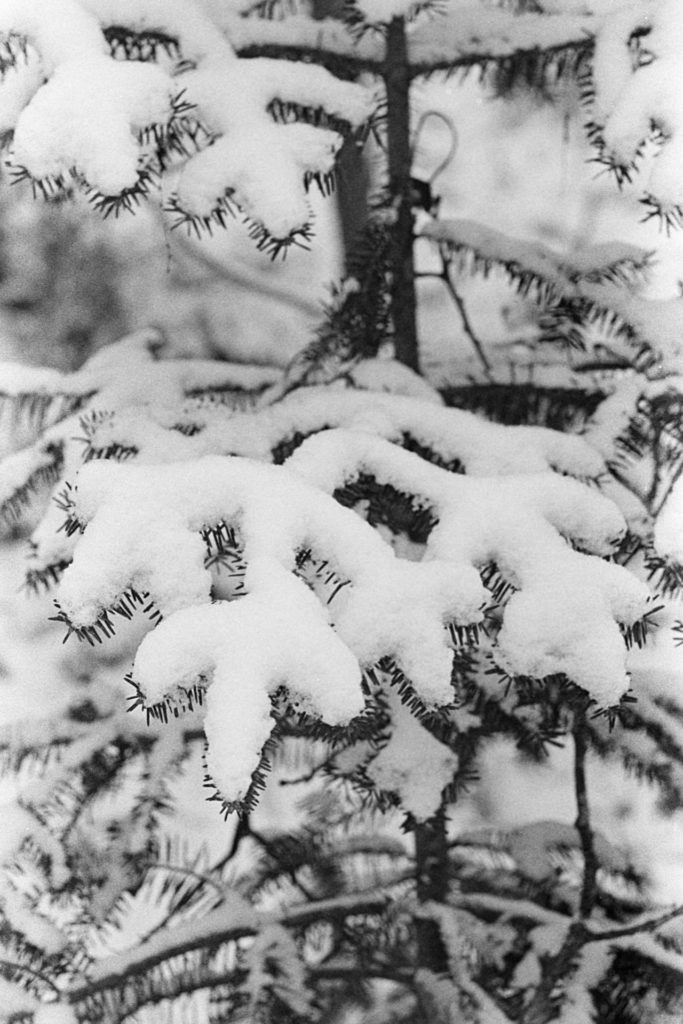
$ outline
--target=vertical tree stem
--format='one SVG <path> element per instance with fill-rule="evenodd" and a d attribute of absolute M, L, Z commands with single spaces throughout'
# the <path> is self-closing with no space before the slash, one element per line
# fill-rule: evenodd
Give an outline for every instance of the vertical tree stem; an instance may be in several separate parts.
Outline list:
<path fill-rule="evenodd" d="M 418 900 L 422 903 L 432 902 L 445 903 L 448 893 L 448 844 L 444 812 L 442 808 L 436 816 L 425 822 L 416 823 L 414 830 L 417 891 Z M 436 973 L 445 973 L 448 969 L 448 959 L 438 923 L 430 918 L 417 917 L 416 922 L 417 950 L 417 965 Z"/>
<path fill-rule="evenodd" d="M 389 186 L 396 219 L 392 227 L 391 266 L 391 296 L 396 358 L 419 373 L 414 258 L 414 232 L 411 196 L 411 171 L 412 159 L 410 135 L 410 80 L 404 18 L 394 18 L 388 25 L 386 43 L 386 58 L 383 77 L 386 85 Z"/>
<path fill-rule="evenodd" d="M 572 731 L 574 742 L 574 780 L 577 815 L 575 822 L 583 856 L 583 874 L 578 912 L 558 953 L 542 962 L 542 978 L 531 1001 L 521 1019 L 522 1024 L 548 1024 L 556 1014 L 552 997 L 555 987 L 574 972 L 578 955 L 590 936 L 586 923 L 592 913 L 596 901 L 598 864 L 590 815 L 586 777 L 586 758 L 587 752 L 585 706 L 575 710 Z"/>
<path fill-rule="evenodd" d="M 587 751 L 585 709 L 580 707 L 574 714 L 573 732 L 574 744 L 574 779 L 577 814 L 575 825 L 579 836 L 583 858 L 583 876 L 579 909 L 580 920 L 589 919 L 594 906 L 597 892 L 597 878 L 598 862 L 595 849 L 594 837 L 591 823 L 586 778 L 586 757 Z"/>

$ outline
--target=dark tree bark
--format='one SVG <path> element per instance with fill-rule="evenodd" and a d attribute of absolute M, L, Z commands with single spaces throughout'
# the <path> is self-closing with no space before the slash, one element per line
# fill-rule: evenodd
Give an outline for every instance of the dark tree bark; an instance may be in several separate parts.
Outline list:
<path fill-rule="evenodd" d="M 433 818 L 414 826 L 417 893 L 420 903 L 445 903 L 448 895 L 449 879 L 448 867 L 449 863 L 445 815 L 443 809 Z M 417 965 L 438 974 L 448 972 L 448 957 L 438 923 L 431 919 L 416 917 L 417 954 Z"/>
<path fill-rule="evenodd" d="M 395 216 L 392 235 L 391 268 L 391 296 L 396 358 L 419 373 L 419 355 L 417 333 L 415 276 L 413 247 L 414 243 L 411 174 L 412 158 L 410 134 L 410 110 L 409 101 L 410 79 L 404 18 L 394 18 L 388 26 L 384 75 L 387 104 L 387 138 L 390 193 L 393 201 Z"/>
<path fill-rule="evenodd" d="M 345 141 L 337 157 L 337 199 L 344 252 L 347 253 L 354 244 L 366 222 L 368 209 L 367 198 L 370 182 L 364 155 L 353 140 Z M 312 13 L 316 19 L 331 18 L 342 19 L 344 15 L 345 0 L 313 0 Z"/>

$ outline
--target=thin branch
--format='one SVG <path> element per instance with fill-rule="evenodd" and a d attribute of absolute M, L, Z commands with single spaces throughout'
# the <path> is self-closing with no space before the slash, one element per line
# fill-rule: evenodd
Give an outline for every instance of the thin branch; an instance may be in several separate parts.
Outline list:
<path fill-rule="evenodd" d="M 458 311 L 464 331 L 470 341 L 481 364 L 488 378 L 492 379 L 492 368 L 481 342 L 477 336 L 468 315 L 464 301 L 452 282 L 450 275 L 450 263 L 441 253 L 442 267 L 441 272 L 421 272 L 415 275 L 419 278 L 433 278 L 442 281 Z"/>
<path fill-rule="evenodd" d="M 591 51 L 594 42 L 587 30 L 585 36 L 579 39 L 544 48 L 518 49 L 504 56 L 492 52 L 460 53 L 456 58 L 451 54 L 438 57 L 432 61 L 407 60 L 407 72 L 410 79 L 429 77 L 438 72 L 444 72 L 448 74 L 463 73 L 477 69 L 484 74 L 492 68 L 504 66 L 515 60 L 521 65 L 527 65 L 530 60 L 537 60 L 540 66 L 552 67 L 553 62 L 560 63 L 569 57 L 576 64 Z M 260 42 L 250 39 L 236 44 L 237 53 L 243 58 L 266 57 L 275 59 L 319 64 L 343 79 L 355 79 L 365 72 L 382 77 L 384 56 L 379 48 L 376 54 L 363 54 L 329 48 L 323 45 L 297 44 L 274 41 Z"/>
<path fill-rule="evenodd" d="M 70 1004 L 74 1005 L 100 994 L 120 987 L 145 974 L 163 962 L 199 949 L 215 949 L 223 944 L 256 934 L 266 924 L 278 923 L 286 927 L 304 927 L 320 920 L 342 920 L 349 916 L 380 913 L 387 908 L 388 897 L 384 894 L 375 892 L 371 894 L 361 892 L 291 907 L 280 914 L 254 916 L 254 921 L 228 925 L 231 912 L 229 907 L 223 920 L 219 924 L 220 908 L 209 916 L 216 918 L 216 926 L 212 929 L 210 920 L 205 931 L 194 930 L 188 935 L 173 942 L 173 930 L 168 934 L 169 942 L 136 959 L 123 955 L 112 959 L 121 963 L 119 969 L 104 974 L 66 993 Z M 182 934 L 184 929 L 179 926 L 178 931 Z"/>
<path fill-rule="evenodd" d="M 125 978 L 120 979 L 122 986 L 115 999 L 116 1022 L 124 1021 L 143 1008 L 191 994 L 201 989 L 215 989 L 231 985 L 236 992 L 245 982 L 249 972 L 244 968 L 212 969 L 207 965 L 206 969 L 193 972 L 180 970 L 167 973 L 159 983 L 148 987 L 129 984 Z M 383 979 L 409 987 L 414 979 L 411 968 L 395 967 L 381 963 L 370 963 L 366 961 L 361 964 L 331 962 L 307 966 L 307 973 L 316 980 L 355 982 L 360 986 L 364 979 L 372 978 Z M 83 997 L 86 1011 L 99 1012 L 97 993 L 93 992 Z M 76 1005 L 76 1001 L 69 997 L 71 1005 Z"/>
<path fill-rule="evenodd" d="M 249 832 L 248 820 L 246 816 L 239 819 L 230 846 L 225 854 L 210 867 L 210 873 L 219 874 L 225 866 L 235 855 L 242 839 Z M 184 894 L 183 903 L 185 904 L 201 891 L 203 885 L 208 883 L 214 887 L 223 899 L 226 891 L 209 878 L 190 869 L 174 868 L 172 870 L 183 870 L 188 874 L 197 878 L 197 884 Z M 170 908 L 164 917 L 144 938 L 145 943 L 166 928 L 181 908 L 178 904 Z M 200 739 L 204 740 L 203 732 Z"/>
<path fill-rule="evenodd" d="M 457 308 L 460 316 L 464 331 L 470 340 L 481 363 L 486 373 L 490 378 L 492 371 L 491 365 L 485 353 L 482 345 L 474 331 L 463 300 L 459 293 L 454 286 L 449 273 L 449 267 L 447 261 L 443 260 L 443 268 L 442 279 L 450 296 Z"/>
<path fill-rule="evenodd" d="M 410 61 L 409 70 L 410 78 L 429 77 L 441 71 L 447 74 L 464 73 L 477 68 L 482 76 L 493 68 L 504 67 L 514 60 L 521 66 L 529 66 L 530 61 L 537 60 L 540 68 L 546 67 L 552 70 L 553 62 L 561 63 L 563 59 L 570 58 L 576 63 L 589 54 L 593 47 L 593 39 L 587 30 L 585 36 L 580 39 L 543 48 L 536 46 L 526 49 L 520 48 L 506 55 L 497 54 L 493 52 L 461 53 L 455 58 L 448 55 L 429 61 Z"/>
<path fill-rule="evenodd" d="M 221 282 L 235 284 L 248 290 L 258 292 L 276 301 L 290 306 L 311 317 L 321 319 L 323 312 L 322 302 L 313 301 L 305 295 L 300 295 L 270 279 L 267 270 L 260 274 L 251 268 L 234 265 L 227 265 L 207 251 L 201 242 L 197 243 L 190 235 L 182 232 L 175 232 L 173 236 L 174 241 L 187 257 L 202 266 Z"/>
<path fill-rule="evenodd" d="M 199 882 L 213 888 L 222 898 L 225 894 L 225 887 L 218 884 L 215 880 L 204 874 L 187 867 L 165 862 L 149 861 L 142 865 L 145 869 L 154 869 L 165 870 L 169 872 L 181 874 L 194 878 Z"/>
<path fill-rule="evenodd" d="M 63 995 L 57 985 L 46 975 L 31 966 L 8 960 L 4 958 L 0 958 L 0 968 L 27 974 L 45 984 L 59 996 Z"/>
<path fill-rule="evenodd" d="M 290 880 L 295 887 L 299 890 L 306 899 L 313 901 L 315 898 L 314 894 L 301 882 L 297 876 L 296 869 L 292 867 L 286 867 L 274 848 L 272 843 L 267 840 L 262 834 L 250 828 L 249 834 L 262 848 L 268 856 L 272 858 Z"/>
<path fill-rule="evenodd" d="M 346 80 L 355 79 L 367 72 L 376 75 L 380 75 L 383 64 L 383 56 L 380 52 L 374 57 L 357 56 L 349 52 L 337 52 L 313 45 L 302 45 L 274 42 L 257 43 L 252 40 L 245 44 L 239 44 L 235 47 L 239 57 L 248 59 L 262 57 L 295 62 L 312 63 L 323 66 L 333 74 Z"/>
<path fill-rule="evenodd" d="M 589 932 L 586 938 L 585 943 L 604 942 L 646 932 L 652 932 L 670 921 L 683 916 L 683 903 L 658 916 L 644 920 L 637 921 L 629 925 L 599 932 Z"/>

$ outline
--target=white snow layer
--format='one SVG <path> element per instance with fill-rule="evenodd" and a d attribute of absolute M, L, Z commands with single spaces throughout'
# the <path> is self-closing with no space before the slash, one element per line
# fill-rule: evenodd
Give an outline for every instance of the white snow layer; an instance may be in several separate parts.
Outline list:
<path fill-rule="evenodd" d="M 285 684 L 292 700 L 303 710 L 313 711 L 332 725 L 345 724 L 363 709 L 359 664 L 329 624 L 323 608 L 305 584 L 270 558 L 255 559 L 250 563 L 246 579 L 249 594 L 241 600 L 185 609 L 160 624 L 143 642 L 135 659 L 134 675 L 150 703 L 160 700 L 176 684 L 193 684 L 199 675 L 211 680 L 206 699 L 205 732 L 208 740 L 207 767 L 220 792 L 234 800 L 244 796 L 272 727 L 270 694 Z"/>
<path fill-rule="evenodd" d="M 335 132 L 302 124 L 275 124 L 267 108 L 275 100 L 322 109 L 356 127 L 371 115 L 377 101 L 367 87 L 339 80 L 316 63 L 239 58 L 235 48 L 271 41 L 310 48 L 321 46 L 372 63 L 383 59 L 384 41 L 371 32 L 358 41 L 340 24 L 295 16 L 281 21 L 240 17 L 238 9 L 225 10 L 194 0 L 60 0 L 5 0 L 0 11 L 0 34 L 17 34 L 29 42 L 29 62 L 8 73 L 0 87 L 0 124 L 15 131 L 13 161 L 38 178 L 68 176 L 74 169 L 102 194 L 116 195 L 133 186 L 152 155 L 142 140 L 146 129 L 169 124 L 174 96 L 182 90 L 212 143 L 186 160 L 177 185 L 181 207 L 196 217 L 210 216 L 227 196 L 276 237 L 287 237 L 309 221 L 304 174 L 330 171 L 340 139 Z M 683 80 L 679 56 L 683 39 L 683 18 L 678 0 L 634 4 L 615 9 L 612 3 L 553 4 L 542 13 L 517 13 L 478 3 L 455 3 L 433 17 L 417 19 L 408 26 L 409 62 L 424 69 L 510 56 L 516 52 L 583 46 L 595 35 L 596 118 L 603 123 L 605 145 L 619 160 L 630 163 L 654 123 L 666 141 L 652 169 L 650 190 L 668 205 L 682 202 L 683 116 L 678 99 Z M 152 29 L 175 39 L 187 66 L 175 76 L 158 66 L 110 58 L 102 29 L 115 24 L 140 32 Z M 384 23 L 396 16 L 409 16 L 417 6 L 412 0 L 359 0 L 359 11 L 371 22 Z M 651 62 L 634 65 L 629 43 L 635 30 L 644 30 Z"/>
<path fill-rule="evenodd" d="M 135 185 L 139 177 L 141 150 L 136 134 L 151 124 L 167 122 L 170 104 L 175 88 L 165 73 L 153 65 L 130 62 L 119 62 L 97 53 L 62 64 L 36 93 L 17 120 L 13 143 L 12 159 L 17 165 L 26 167 L 36 179 L 67 177 L 74 166 L 102 195 L 116 195 Z"/>
<path fill-rule="evenodd" d="M 198 2 L 174 0 L 51 0 L 49 6 L 37 0 L 7 0 L 0 11 L 0 33 L 19 35 L 31 44 L 29 63 L 8 74 L 0 86 L 0 123 L 5 130 L 14 129 L 12 161 L 38 179 L 66 179 L 74 172 L 101 194 L 112 197 L 134 187 L 155 158 L 144 136 L 151 127 L 164 129 L 173 117 L 173 101 L 181 91 L 213 143 L 184 161 L 177 192 L 181 206 L 192 215 L 208 217 L 229 194 L 251 218 L 279 238 L 286 238 L 311 219 L 305 191 L 305 174 L 330 172 L 341 137 L 335 132 L 305 124 L 276 124 L 268 109 L 274 99 L 321 109 L 358 127 L 375 108 L 372 94 L 363 86 L 339 80 L 321 66 L 261 59 L 240 60 L 226 37 Z M 173 76 L 159 65 L 112 59 L 102 30 L 115 24 L 136 33 L 151 29 L 177 40 L 179 52 L 191 68 Z"/>
<path fill-rule="evenodd" d="M 7 980 L 0 976 L 0 1020 L 4 1021 L 9 1019 L 14 1014 L 20 1015 L 25 1013 L 29 1013 L 38 1006 L 38 1001 L 26 989 Z"/>
<path fill-rule="evenodd" d="M 495 656 L 509 672 L 540 677 L 562 671 L 604 705 L 616 702 L 627 687 L 624 646 L 617 622 L 633 623 L 646 610 L 647 589 L 626 570 L 568 546 L 565 536 L 590 553 L 607 555 L 624 531 L 623 519 L 613 503 L 575 481 L 544 472 L 488 479 L 450 474 L 370 433 L 328 430 L 307 439 L 282 468 L 237 457 L 210 456 L 180 463 L 144 465 L 91 462 L 79 470 L 74 511 L 86 528 L 60 586 L 60 603 L 75 625 L 91 624 L 131 586 L 148 594 L 167 619 L 141 643 L 133 671 L 150 705 L 162 700 L 177 687 L 208 680 L 207 723 L 210 769 L 226 798 L 242 797 L 271 726 L 269 695 L 284 683 L 305 708 L 336 725 L 363 711 L 359 671 L 390 655 L 428 705 L 451 703 L 451 653 L 446 625 L 480 623 L 486 594 L 477 569 L 493 561 L 517 589 L 507 604 Z M 335 489 L 364 473 L 416 497 L 417 504 L 434 510 L 438 523 L 428 538 L 424 562 L 400 560 L 374 529 L 330 496 Z M 245 552 L 247 597 L 211 605 L 212 579 L 200 530 L 224 522 L 236 528 Z M 349 583 L 326 609 L 293 573 L 298 550 L 310 549 Z M 420 404 L 432 414 L 448 411 Z"/>
<path fill-rule="evenodd" d="M 436 813 L 441 803 L 442 790 L 453 780 L 459 764 L 458 757 L 445 745 L 436 740 L 419 722 L 402 703 L 395 691 L 390 690 L 385 693 L 391 710 L 392 730 L 388 741 L 367 767 L 367 774 L 376 786 L 400 796 L 402 808 L 409 812 L 419 821 L 427 820 Z"/>
<path fill-rule="evenodd" d="M 656 127 L 663 143 L 649 174 L 648 190 L 665 206 L 683 204 L 683 181 L 680 170 L 683 159 L 683 107 L 679 101 L 683 85 L 683 68 L 680 57 L 683 46 L 683 8 L 678 0 L 661 0 L 657 3 L 632 3 L 605 17 L 596 39 L 593 76 L 595 88 L 595 117 L 603 126 L 603 135 L 608 152 L 625 165 L 635 162 L 642 144 Z M 646 62 L 633 59 L 632 40 L 636 31 L 645 32 L 642 44 L 648 55 Z"/>
<path fill-rule="evenodd" d="M 252 458 L 270 460 L 273 448 L 298 434 L 307 435 L 333 426 L 368 432 L 400 443 L 405 433 L 448 463 L 459 460 L 471 476 L 537 472 L 553 469 L 579 477 L 595 477 L 605 470 L 604 458 L 580 438 L 541 427 L 497 425 L 467 412 L 404 396 L 313 387 L 301 389 L 281 402 L 254 413 L 241 414 L 218 408 L 201 408 L 187 412 L 193 424 L 205 427 L 190 438 L 168 428 L 177 423 L 177 410 L 173 419 L 152 409 L 138 411 L 133 408 L 98 426 L 93 437 L 101 448 L 113 443 L 134 447 L 145 461 L 159 462 L 195 458 L 205 454 L 237 454 Z"/>
<path fill-rule="evenodd" d="M 417 6 L 415 0 L 353 0 L 353 6 L 361 15 L 367 24 L 386 24 L 396 18 L 408 18 Z"/>
<path fill-rule="evenodd" d="M 74 1008 L 64 1003 L 42 1004 L 36 1011 L 33 1019 L 35 1024 L 79 1024 Z"/>

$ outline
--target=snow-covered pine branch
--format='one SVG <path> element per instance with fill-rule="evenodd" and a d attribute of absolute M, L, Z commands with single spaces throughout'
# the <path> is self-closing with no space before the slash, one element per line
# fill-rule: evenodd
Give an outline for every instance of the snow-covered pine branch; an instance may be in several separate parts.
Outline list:
<path fill-rule="evenodd" d="M 464 221 L 434 219 L 419 228 L 465 275 L 498 267 L 568 335 L 606 324 L 632 350 L 622 362 L 643 371 L 600 382 L 584 406 L 584 439 L 538 428 L 498 426 L 451 407 L 404 366 L 366 357 L 401 339 L 401 277 L 416 234 L 411 184 L 410 82 L 426 74 L 478 71 L 501 88 L 520 81 L 535 87 L 581 70 L 602 156 L 624 176 L 638 142 L 654 128 L 666 135 L 651 188 L 670 185 L 678 120 L 661 83 L 671 69 L 681 19 L 671 3 L 571 0 L 501 4 L 355 0 L 346 21 L 321 21 L 254 2 L 127 0 L 10 0 L 0 12 L 4 38 L 0 106 L 14 157 L 47 196 L 75 181 L 105 213 L 132 206 L 168 170 L 175 193 L 166 205 L 199 230 L 242 208 L 262 244 L 307 233 L 305 186 L 316 178 L 325 186 L 341 136 L 369 118 L 377 100 L 352 82 L 364 71 L 388 84 L 386 137 L 401 144 L 390 159 L 388 192 L 365 257 L 351 264 L 315 346 L 284 374 L 208 362 L 158 358 L 156 337 L 145 332 L 95 356 L 73 375 L 3 367 L 5 422 L 16 429 L 18 450 L 0 466 L 2 509 L 10 527 L 56 482 L 57 497 L 34 533 L 29 582 L 49 586 L 62 576 L 58 621 L 105 652 L 117 627 L 141 609 L 152 621 L 133 622 L 132 714 L 124 714 L 124 666 L 113 663 L 41 695 L 38 721 L 12 722 L 0 737 L 10 770 L 39 769 L 36 779 L 21 777 L 0 852 L 12 875 L 0 891 L 0 1011 L 14 1024 L 69 1024 L 84 1019 L 119 1021 L 149 1005 L 178 999 L 216 1019 L 244 1010 L 271 1020 L 325 1014 L 340 991 L 376 978 L 402 1003 L 379 1010 L 376 1019 L 401 1019 L 466 1017 L 476 1023 L 617 1020 L 623 1005 L 648 1020 L 676 1003 L 683 949 L 677 912 L 652 908 L 644 876 L 591 825 L 585 780 L 587 751 L 622 763 L 680 803 L 683 715 L 672 683 L 626 659 L 626 647 L 644 643 L 655 606 L 644 583 L 617 563 L 628 560 L 666 596 L 681 589 L 680 308 L 622 295 L 646 265 L 642 251 L 626 246 L 561 253 Z M 578 820 L 446 834 L 446 810 L 472 778 L 481 750 L 493 736 L 512 738 L 532 760 L 572 732 Z M 159 833 L 170 779 L 207 737 L 205 763 L 226 809 L 242 813 L 215 864 L 163 854 Z M 320 804 L 298 835 L 258 828 L 254 801 L 268 765 L 301 741 L 304 784 L 325 778 Z M 397 808 L 409 835 L 365 836 L 364 807 Z M 138 943 L 93 965 L 89 944 L 120 937 L 137 913 Z M 125 785 L 133 788 L 100 829 L 90 806 Z M 5 702 L 16 703 L 19 680 L 2 688 Z M 35 889 L 26 889 L 17 872 L 35 870 Z M 665 196 L 671 221 L 679 200 Z"/>
<path fill-rule="evenodd" d="M 183 160 L 171 205 L 192 224 L 220 222 L 237 207 L 254 225 L 255 238 L 266 247 L 309 231 L 310 214 L 305 192 L 309 180 L 330 176 L 341 139 L 335 126 L 359 127 L 373 113 L 372 97 L 363 87 L 336 79 L 320 66 L 292 66 L 266 59 L 240 60 L 229 41 L 198 2 L 144 3 L 58 0 L 48 8 L 40 2 L 13 0 L 0 13 L 0 33 L 6 39 L 7 65 L 0 89 L 0 128 L 11 137 L 11 164 L 47 195 L 80 183 L 105 213 L 129 207 L 147 193 L 174 154 Z M 321 125 L 276 122 L 269 111 L 277 103 L 323 112 Z M 121 32 L 139 40 L 163 40 L 170 56 L 164 61 L 155 48 L 132 54 L 135 59 L 115 59 Z"/>
<path fill-rule="evenodd" d="M 646 270 L 650 254 L 635 246 L 624 243 L 604 244 L 593 246 L 567 254 L 557 253 L 540 243 L 513 238 L 491 227 L 471 221 L 440 218 L 423 222 L 417 238 L 425 238 L 436 244 L 448 257 L 452 257 L 458 273 L 487 275 L 493 268 L 501 268 L 522 294 L 527 295 L 534 288 L 539 306 L 552 305 L 563 299 L 568 301 L 580 294 L 582 284 L 609 282 L 615 284 L 614 293 L 622 294 L 616 285 L 633 283 Z"/>
<path fill-rule="evenodd" d="M 497 642 L 498 655 L 511 672 L 535 676 L 564 672 L 603 705 L 617 702 L 627 685 L 623 664 L 623 645 L 616 622 L 633 625 L 647 610 L 647 590 L 622 569 L 568 547 L 558 534 L 571 536 L 580 549 L 606 555 L 619 540 L 624 524 L 613 505 L 579 484 L 547 473 L 490 479 L 454 476 L 372 435 L 375 420 L 380 434 L 395 435 L 395 425 L 376 420 L 383 406 L 404 427 L 422 417 L 416 440 L 429 446 L 444 449 L 435 436 L 439 421 L 454 426 L 449 452 L 481 470 L 511 472 L 523 457 L 527 470 L 551 463 L 584 475 L 599 471 L 600 463 L 580 441 L 529 427 L 515 439 L 516 462 L 494 447 L 510 430 L 488 426 L 467 415 L 403 399 L 340 393 L 336 404 L 347 416 L 334 415 L 333 395 L 296 396 L 273 410 L 225 419 L 221 448 L 232 456 L 198 458 L 202 436 L 163 431 L 169 447 L 163 459 L 178 457 L 177 444 L 185 447 L 184 462 L 145 466 L 93 461 L 78 472 L 68 499 L 72 534 L 85 530 L 61 584 L 60 605 L 68 623 L 87 636 L 88 627 L 108 631 L 108 613 L 129 589 L 145 592 L 158 613 L 168 617 L 141 646 L 133 673 L 148 703 L 154 705 L 174 689 L 214 676 L 207 695 L 207 730 L 224 734 L 218 699 L 232 701 L 235 678 L 251 679 L 252 733 L 242 720 L 243 747 L 212 741 L 209 764 L 223 794 L 231 800 L 242 798 L 271 726 L 268 694 L 284 682 L 315 712 L 334 725 L 363 711 L 360 671 L 391 655 L 426 704 L 447 704 L 452 697 L 447 623 L 479 624 L 487 594 L 476 570 L 493 561 L 519 591 L 507 604 Z M 413 497 L 416 507 L 429 507 L 437 524 L 427 538 L 428 561 L 418 566 L 397 558 L 375 532 L 326 495 L 363 476 Z M 354 431 L 324 431 L 304 442 L 281 469 L 234 457 L 241 432 L 253 452 L 261 417 L 267 438 L 278 413 L 297 417 L 300 436 L 336 419 L 351 421 Z M 246 566 L 246 597 L 211 607 L 212 575 L 205 567 L 206 547 L 201 533 L 226 527 L 235 532 Z M 292 574 L 299 552 L 307 549 L 329 561 L 336 574 L 351 583 L 326 610 Z M 311 638 L 294 657 L 286 639 L 293 633 Z M 261 458 L 272 452 L 273 439 L 261 439 Z M 247 658 L 233 677 L 237 649 Z M 272 643 L 257 642 L 265 623 Z M 424 614 L 415 618 L 414 603 L 418 593 Z M 486 448 L 473 438 L 491 434 Z M 150 432 L 138 418 L 139 437 Z M 150 461 L 159 462 L 159 441 Z"/>
<path fill-rule="evenodd" d="M 229 14 L 221 20 L 239 53 L 276 55 L 295 60 L 316 59 L 334 70 L 346 66 L 357 74 L 366 71 L 381 74 L 386 56 L 385 37 L 388 24 L 394 17 L 408 20 L 408 63 L 410 76 L 414 78 L 439 72 L 464 73 L 471 69 L 484 73 L 500 66 L 523 68 L 528 79 L 534 72 L 539 81 L 545 74 L 574 68 L 589 51 L 599 19 L 580 10 L 569 14 L 527 13 L 521 14 L 467 0 L 448 0 L 448 3 L 360 5 L 352 6 L 347 23 L 332 19 L 318 20 L 299 14 L 283 20 L 276 19 L 260 23 L 252 18 L 236 18 Z"/>
<path fill-rule="evenodd" d="M 595 42 L 591 83 L 593 133 L 605 159 L 627 174 L 652 131 L 663 143 L 647 187 L 648 199 L 669 220 L 676 220 L 677 119 L 671 75 L 680 45 L 680 22 L 675 1 L 631 4 L 613 13 L 582 4 L 543 5 L 543 11 L 522 13 L 474 3 L 387 5 L 374 12 L 356 6 L 351 26 L 297 14 L 274 20 L 253 15 L 239 3 L 220 8 L 191 0 L 162 4 L 155 0 L 132 4 L 123 0 L 58 0 L 47 10 L 42 3 L 14 0 L 3 8 L 0 32 L 7 43 L 0 97 L 0 132 L 11 140 L 11 164 L 49 196 L 77 182 L 105 212 L 130 207 L 153 189 L 156 178 L 175 157 L 182 165 L 169 206 L 196 229 L 221 222 L 236 208 L 253 222 L 256 241 L 266 247 L 310 231 L 305 183 L 331 175 L 343 125 L 357 128 L 372 115 L 376 101 L 367 89 L 336 77 L 322 66 L 327 62 L 346 77 L 369 67 L 381 78 L 386 74 L 383 31 L 353 32 L 355 21 L 383 29 L 392 18 L 409 18 L 408 61 L 410 75 L 488 67 L 532 79 L 531 64 L 538 64 L 537 77 L 584 65 Z M 278 106 L 300 112 L 318 112 L 317 120 L 280 123 L 272 115 Z"/>

